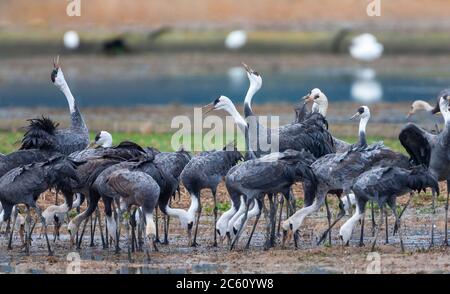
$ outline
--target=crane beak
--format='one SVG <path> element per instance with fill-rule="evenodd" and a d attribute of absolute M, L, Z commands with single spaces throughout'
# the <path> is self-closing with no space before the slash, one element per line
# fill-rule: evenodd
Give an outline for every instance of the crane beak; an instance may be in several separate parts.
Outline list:
<path fill-rule="evenodd" d="M 353 120 L 359 117 L 360 117 L 360 113 L 359 112 L 355 113 L 351 118 L 350 116 L 350 120 Z"/>
<path fill-rule="evenodd" d="M 59 60 L 59 56 L 58 54 L 56 58 L 53 58 L 53 63 L 54 69 L 58 69 L 60 67 Z"/>
<path fill-rule="evenodd" d="M 313 97 L 312 99 L 311 95 L 308 94 L 304 96 L 303 95 L 302 100 L 303 100 L 305 104 L 311 101 L 313 101 Z"/>
<path fill-rule="evenodd" d="M 242 65 L 249 74 L 253 74 L 254 70 L 245 63 L 243 62 L 241 62 Z"/>
<path fill-rule="evenodd" d="M 202 107 L 202 111 L 206 111 L 203 114 L 205 115 L 215 109 L 215 105 L 212 103 L 210 103 Z"/>
<path fill-rule="evenodd" d="M 408 119 L 414 114 L 412 112 L 408 112 L 407 117 L 406 115 L 406 119 Z"/>
<path fill-rule="evenodd" d="M 89 150 L 91 148 L 97 148 L 99 145 L 94 141 L 95 142 L 91 142 L 88 146 Z"/>

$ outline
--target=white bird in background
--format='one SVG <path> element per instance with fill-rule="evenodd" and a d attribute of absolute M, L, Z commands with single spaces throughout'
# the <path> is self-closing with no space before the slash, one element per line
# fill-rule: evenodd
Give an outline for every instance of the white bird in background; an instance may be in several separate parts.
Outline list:
<path fill-rule="evenodd" d="M 383 45 L 377 41 L 377 39 L 371 34 L 366 33 L 361 35 L 354 37 L 350 46 L 349 50 L 352 57 L 358 60 L 365 62 L 371 62 L 381 57 L 384 49 Z"/>
<path fill-rule="evenodd" d="M 247 34 L 245 31 L 241 30 L 237 30 L 229 33 L 225 40 L 225 44 L 226 48 L 232 50 L 236 50 L 241 48 L 245 46 L 247 42 Z"/>
<path fill-rule="evenodd" d="M 72 50 L 74 50 L 78 48 L 80 44 L 80 39 L 78 33 L 74 31 L 67 31 L 64 35 L 63 39 L 64 45 L 67 49 Z"/>

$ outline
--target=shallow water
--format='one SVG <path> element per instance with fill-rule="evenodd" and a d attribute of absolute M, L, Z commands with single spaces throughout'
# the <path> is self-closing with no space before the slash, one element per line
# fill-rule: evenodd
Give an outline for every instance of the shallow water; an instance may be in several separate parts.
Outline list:
<path fill-rule="evenodd" d="M 93 61 L 91 66 L 80 60 L 72 67 L 65 67 L 65 76 L 80 106 L 84 107 L 152 105 L 176 104 L 203 104 L 211 102 L 218 95 L 227 95 L 236 103 L 242 101 L 248 87 L 247 77 L 243 69 L 239 67 L 226 68 L 221 65 L 210 65 L 219 69 L 208 71 L 208 64 L 201 66 L 202 70 L 188 73 L 186 67 L 175 68 L 176 74 L 161 73 L 150 65 L 133 63 L 126 66 L 126 57 L 104 61 Z M 312 68 L 305 67 L 299 68 L 293 67 L 281 70 L 275 65 L 263 70 L 263 87 L 257 94 L 257 103 L 274 102 L 283 102 L 293 103 L 315 87 L 319 87 L 334 101 L 355 101 L 367 104 L 381 102 L 396 102 L 422 98 L 428 100 L 434 99 L 439 91 L 450 86 L 450 70 L 425 66 L 423 62 L 416 66 L 412 57 L 408 66 L 401 66 L 394 72 L 390 70 L 377 70 L 360 67 L 342 57 L 335 57 L 340 61 L 337 65 L 324 63 Z M 8 68 L 16 64 L 6 62 L 0 80 L 0 107 L 14 106 L 19 107 L 34 107 L 38 106 L 65 107 L 67 102 L 61 98 L 61 93 L 55 89 L 49 80 L 49 76 L 39 64 L 21 64 L 21 69 L 15 73 L 15 68 L 11 68 L 8 74 Z M 107 64 L 107 74 L 101 71 L 103 64 Z M 76 68 L 80 62 L 84 64 L 84 69 Z"/>

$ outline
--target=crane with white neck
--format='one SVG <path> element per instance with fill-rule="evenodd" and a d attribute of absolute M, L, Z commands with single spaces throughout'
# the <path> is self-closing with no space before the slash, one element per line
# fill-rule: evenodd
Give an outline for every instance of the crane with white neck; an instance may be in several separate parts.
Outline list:
<path fill-rule="evenodd" d="M 436 135 L 429 132 L 412 123 L 408 123 L 402 130 L 399 135 L 399 140 L 406 150 L 415 164 L 421 164 L 427 166 L 432 174 L 440 181 L 446 180 L 447 184 L 447 197 L 445 209 L 445 234 L 444 243 L 448 246 L 448 214 L 449 198 L 450 178 L 450 125 L 449 96 L 446 94 L 439 98 L 439 108 L 445 122 L 444 129 L 440 133 Z M 433 193 L 432 202 L 433 212 L 431 238 L 431 245 L 434 245 L 435 199 L 435 193 Z"/>
<path fill-rule="evenodd" d="M 53 62 L 53 69 L 51 75 L 51 80 L 56 87 L 63 93 L 67 100 L 69 107 L 71 119 L 71 124 L 69 128 L 65 129 L 60 129 L 55 132 L 56 139 L 59 152 L 65 155 L 69 155 L 73 152 L 85 149 L 89 143 L 89 132 L 84 120 L 84 119 L 77 106 L 76 101 L 66 81 L 59 62 L 59 55 Z"/>
<path fill-rule="evenodd" d="M 387 148 L 380 142 L 371 145 L 367 145 L 366 136 L 366 127 L 370 117 L 370 109 L 366 106 L 361 106 L 352 118 L 360 118 L 359 129 L 359 141 L 349 151 L 342 153 L 337 153 L 325 155 L 314 162 L 311 167 L 317 179 L 314 185 L 309 188 L 313 195 L 309 198 L 315 199 L 311 206 L 306 206 L 298 211 L 283 223 L 283 246 L 288 236 L 287 233 L 297 231 L 307 216 L 319 210 L 325 201 L 326 196 L 330 191 L 342 190 L 344 195 L 348 195 L 357 177 L 365 171 L 376 166 L 392 165 L 393 163 L 402 167 L 409 167 L 409 160 L 403 155 Z M 345 211 L 342 209 L 337 219 L 322 236 L 322 238 L 327 234 L 337 221 L 345 215 Z M 305 199 L 307 194 L 305 190 Z"/>

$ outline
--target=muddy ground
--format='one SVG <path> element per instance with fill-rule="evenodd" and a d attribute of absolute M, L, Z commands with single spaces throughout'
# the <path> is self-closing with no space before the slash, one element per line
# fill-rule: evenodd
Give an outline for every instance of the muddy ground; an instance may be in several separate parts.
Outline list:
<path fill-rule="evenodd" d="M 436 229 L 436 246 L 429 249 L 431 216 L 431 196 L 425 193 L 414 198 L 403 216 L 402 231 L 407 252 L 401 252 L 398 235 L 392 236 L 394 217 L 389 215 L 389 244 L 385 244 L 385 231 L 382 227 L 375 253 L 370 253 L 370 244 L 372 240 L 370 209 L 366 214 L 366 222 L 365 247 L 358 247 L 360 225 L 356 226 L 349 247 L 343 247 L 337 237 L 338 229 L 333 230 L 331 247 L 329 244 L 316 246 L 316 242 L 327 225 L 326 214 L 324 209 L 306 220 L 301 228 L 299 249 L 295 249 L 291 242 L 284 250 L 280 244 L 268 251 L 264 251 L 263 247 L 265 236 L 265 220 L 262 216 L 249 250 L 243 249 L 254 220 L 250 221 L 236 251 L 230 252 L 224 242 L 217 248 L 212 247 L 213 233 L 212 201 L 209 192 L 205 191 L 202 196 L 204 212 L 200 222 L 198 242 L 200 246 L 196 248 L 189 247 L 185 230 L 181 229 L 177 220 L 171 220 L 169 240 L 169 245 L 159 245 L 159 252 L 151 252 L 149 261 L 144 253 L 134 253 L 128 258 L 125 230 L 122 230 L 121 253 L 116 255 L 113 248 L 102 250 L 101 239 L 97 230 L 94 247 L 89 246 L 89 232 L 85 235 L 82 250 L 69 249 L 68 235 L 64 225 L 60 241 L 51 244 L 56 254 L 52 257 L 48 257 L 44 238 L 39 238 L 38 230 L 34 235 L 31 250 L 31 256 L 26 256 L 20 246 L 19 238 L 15 237 L 12 251 L 6 250 L 6 238 L 3 234 L 0 238 L 0 273 L 70 273 L 79 271 L 83 273 L 365 273 L 369 272 L 394 273 L 450 273 L 450 248 L 443 246 L 445 189 L 437 200 Z M 181 200 L 175 199 L 173 205 L 186 208 L 189 204 L 189 199 L 183 190 Z M 219 199 L 223 211 L 227 198 L 225 190 L 221 187 L 219 193 Z M 46 206 L 55 201 L 50 193 L 40 199 L 41 205 Z M 337 212 L 337 203 L 333 197 L 329 197 L 333 211 Z M 81 259 L 79 264 L 67 261 L 79 255 Z M 405 205 L 409 197 L 405 196 L 398 199 L 401 205 Z M 295 186 L 295 195 L 302 195 L 300 187 Z M 160 218 L 160 232 L 163 226 Z M 301 206 L 301 196 L 298 202 Z M 376 218 L 378 222 L 378 212 Z"/>

